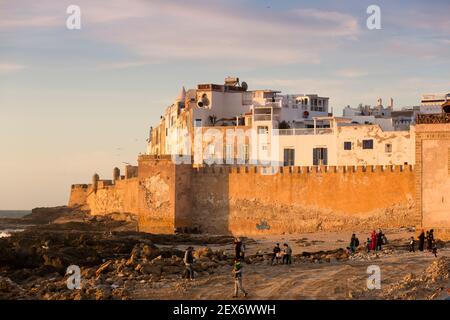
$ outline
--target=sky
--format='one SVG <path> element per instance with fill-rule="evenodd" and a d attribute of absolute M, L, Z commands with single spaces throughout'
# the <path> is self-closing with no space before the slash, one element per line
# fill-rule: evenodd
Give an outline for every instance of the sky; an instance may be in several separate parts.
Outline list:
<path fill-rule="evenodd" d="M 450 0 L 367 1 L 363 0 L 334 1 L 242 0 L 107 0 L 0 0 L 0 210 L 29 209 L 36 207 L 63 205 L 67 203 L 71 183 L 88 183 L 95 172 L 105 179 L 111 179 L 113 167 L 136 162 L 139 153 L 144 153 L 149 127 L 157 123 L 162 112 L 178 95 L 182 86 L 194 89 L 197 83 L 223 83 L 225 76 L 237 76 L 249 84 L 249 89 L 278 89 L 286 93 L 314 93 L 329 97 L 335 115 L 341 115 L 345 105 L 374 104 L 379 96 L 386 102 L 392 97 L 396 108 L 420 104 L 420 96 L 425 93 L 450 93 Z M 368 5 L 377 4 L 381 11 L 381 29 L 369 30 L 366 25 Z M 70 30 L 66 26 L 68 5 L 78 5 L 81 10 L 81 29 Z"/>

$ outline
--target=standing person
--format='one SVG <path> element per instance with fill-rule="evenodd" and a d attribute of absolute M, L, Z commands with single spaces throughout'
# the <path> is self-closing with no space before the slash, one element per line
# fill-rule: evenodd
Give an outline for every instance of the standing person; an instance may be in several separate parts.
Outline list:
<path fill-rule="evenodd" d="M 415 252 L 415 242 L 414 237 L 411 237 L 409 244 L 409 252 Z"/>
<path fill-rule="evenodd" d="M 241 248 L 240 257 L 243 261 L 245 258 L 246 245 L 244 244 L 242 244 Z"/>
<path fill-rule="evenodd" d="M 279 262 L 281 249 L 279 245 L 279 243 L 277 243 L 275 247 L 273 249 L 273 254 L 271 262 L 272 266 L 273 265 L 275 258 L 276 260 L 277 265 Z"/>
<path fill-rule="evenodd" d="M 236 237 L 234 241 L 235 249 L 235 257 L 236 259 L 240 259 L 241 258 L 241 254 L 242 242 L 240 238 L 238 236 L 237 239 Z"/>
<path fill-rule="evenodd" d="M 419 240 L 419 251 L 423 251 L 424 250 L 425 234 L 423 228 L 418 238 Z"/>
<path fill-rule="evenodd" d="M 429 235 L 431 239 L 432 244 L 435 240 L 434 237 L 434 229 L 431 229 Z"/>
<path fill-rule="evenodd" d="M 370 238 L 367 238 L 366 247 L 367 253 L 369 253 L 371 248 L 371 242 Z"/>
<path fill-rule="evenodd" d="M 283 264 L 291 264 L 292 260 L 291 261 L 292 250 L 287 243 L 284 243 L 283 258 Z"/>
<path fill-rule="evenodd" d="M 235 289 L 234 293 L 233 298 L 237 298 L 238 296 L 239 290 L 243 292 L 245 298 L 248 294 L 247 293 L 244 289 L 242 283 L 242 265 L 239 259 L 235 259 L 234 268 L 233 266 L 233 271 L 235 283 Z"/>
<path fill-rule="evenodd" d="M 431 231 L 429 232 L 428 230 L 426 234 L 427 244 L 427 250 L 430 251 L 432 250 L 432 240 L 433 240 L 432 238 Z"/>
<path fill-rule="evenodd" d="M 194 273 L 193 266 L 194 262 L 193 251 L 193 247 L 188 247 L 185 252 L 184 259 L 183 259 L 185 266 L 185 278 L 188 279 L 193 280 L 194 278 Z"/>
<path fill-rule="evenodd" d="M 357 239 L 355 234 L 352 234 L 351 240 L 350 243 L 350 247 L 352 254 L 355 253 L 356 249 L 357 248 L 359 244 L 359 240 Z"/>
<path fill-rule="evenodd" d="M 375 230 L 373 230 L 371 236 L 371 250 L 374 251 L 375 251 L 377 243 L 377 234 Z"/>
<path fill-rule="evenodd" d="M 384 236 L 381 229 L 379 229 L 379 231 L 377 235 L 377 244 L 376 249 L 377 251 L 381 251 L 382 249 L 383 240 Z"/>

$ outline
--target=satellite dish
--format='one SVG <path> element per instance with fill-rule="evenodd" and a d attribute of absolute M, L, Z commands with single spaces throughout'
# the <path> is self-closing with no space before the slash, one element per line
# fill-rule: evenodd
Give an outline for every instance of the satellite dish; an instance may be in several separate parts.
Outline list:
<path fill-rule="evenodd" d="M 204 93 L 201 98 L 201 100 L 197 102 L 197 106 L 201 108 L 206 107 L 208 107 L 210 104 L 210 102 L 206 93 Z"/>
<path fill-rule="evenodd" d="M 241 86 L 245 92 L 246 91 L 248 90 L 248 84 L 246 82 L 242 82 Z"/>

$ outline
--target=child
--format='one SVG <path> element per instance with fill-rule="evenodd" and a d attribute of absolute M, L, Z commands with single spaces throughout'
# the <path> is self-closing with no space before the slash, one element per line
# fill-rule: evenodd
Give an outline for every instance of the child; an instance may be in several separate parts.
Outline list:
<path fill-rule="evenodd" d="M 415 252 L 415 242 L 414 237 L 412 237 L 410 238 L 409 247 L 409 252 Z"/>
<path fill-rule="evenodd" d="M 436 258 L 437 256 L 437 246 L 436 241 L 433 240 L 432 245 L 432 252 L 435 256 Z"/>
<path fill-rule="evenodd" d="M 237 298 L 239 290 L 243 291 L 244 297 L 247 297 L 247 293 L 244 289 L 242 283 L 242 267 L 241 263 L 239 259 L 236 259 L 235 262 L 233 269 L 233 271 L 235 282 L 235 289 L 234 293 L 233 298 Z"/>

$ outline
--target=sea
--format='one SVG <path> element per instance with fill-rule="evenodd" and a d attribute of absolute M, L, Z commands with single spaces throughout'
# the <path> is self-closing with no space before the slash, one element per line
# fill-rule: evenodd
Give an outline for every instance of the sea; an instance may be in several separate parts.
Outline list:
<path fill-rule="evenodd" d="M 12 235 L 11 234 L 16 232 L 20 232 L 24 230 L 23 228 L 16 228 L 8 226 L 8 228 L 4 228 L 1 223 L 1 218 L 20 218 L 31 213 L 31 210 L 0 210 L 0 238 L 8 237 Z"/>

